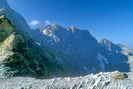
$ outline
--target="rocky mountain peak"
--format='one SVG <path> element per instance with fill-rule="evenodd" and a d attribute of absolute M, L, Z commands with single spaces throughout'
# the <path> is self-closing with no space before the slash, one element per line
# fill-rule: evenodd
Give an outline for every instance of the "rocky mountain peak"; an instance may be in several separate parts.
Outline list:
<path fill-rule="evenodd" d="M 103 46 L 110 51 L 115 51 L 113 50 L 121 49 L 116 45 L 114 44 L 110 41 L 106 39 L 104 39 L 98 42 L 101 44 L 103 45 L 101 46 Z"/>
<path fill-rule="evenodd" d="M 55 28 L 59 28 L 62 27 L 58 24 L 51 24 L 51 27 Z"/>
<path fill-rule="evenodd" d="M 53 30 L 61 28 L 64 28 L 58 24 L 51 24 L 47 25 L 40 29 L 44 30 L 47 29 Z"/>
<path fill-rule="evenodd" d="M 106 39 L 102 39 L 100 42 L 100 43 L 105 44 L 112 44 L 112 42 Z"/>
<path fill-rule="evenodd" d="M 46 26 L 45 25 L 42 29 L 41 27 L 41 31 L 44 35 L 49 36 L 50 36 L 56 32 L 59 33 L 61 32 L 61 29 L 63 32 L 62 28 L 63 30 L 63 27 L 57 24 L 51 24 Z"/>
<path fill-rule="evenodd" d="M 78 27 L 72 26 L 67 27 L 68 30 L 74 32 L 80 29 L 76 28 Z"/>

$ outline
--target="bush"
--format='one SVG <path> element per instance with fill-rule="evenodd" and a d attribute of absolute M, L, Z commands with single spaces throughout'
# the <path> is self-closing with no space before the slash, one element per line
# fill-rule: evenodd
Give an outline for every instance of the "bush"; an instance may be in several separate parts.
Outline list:
<path fill-rule="evenodd" d="M 119 80 L 117 79 L 121 80 L 120 79 L 122 80 L 129 77 L 128 76 L 126 73 L 122 73 L 118 72 L 116 73 L 111 77 L 114 79 Z"/>

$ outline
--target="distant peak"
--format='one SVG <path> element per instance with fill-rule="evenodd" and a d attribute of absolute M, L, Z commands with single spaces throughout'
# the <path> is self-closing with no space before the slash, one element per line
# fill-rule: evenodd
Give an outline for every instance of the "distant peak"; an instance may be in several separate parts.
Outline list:
<path fill-rule="evenodd" d="M 114 44 L 110 41 L 106 39 L 104 39 L 98 42 L 100 43 L 108 48 L 108 50 L 112 51 L 112 47 Z"/>
<path fill-rule="evenodd" d="M 100 43 L 105 44 L 112 44 L 112 42 L 106 39 L 102 39 L 101 41 L 100 39 Z"/>
<path fill-rule="evenodd" d="M 50 24 L 43 27 L 45 28 L 42 29 L 56 29 L 61 28 L 63 27 L 58 24 Z"/>
<path fill-rule="evenodd" d="M 123 49 L 128 49 L 128 46 L 125 44 L 116 44 Z"/>
<path fill-rule="evenodd" d="M 73 32 L 77 30 L 78 30 L 78 28 L 74 26 L 70 26 L 68 27 L 67 28 L 67 29 L 72 31 Z"/>
<path fill-rule="evenodd" d="M 59 24 L 51 24 L 52 27 L 56 28 L 61 27 Z"/>

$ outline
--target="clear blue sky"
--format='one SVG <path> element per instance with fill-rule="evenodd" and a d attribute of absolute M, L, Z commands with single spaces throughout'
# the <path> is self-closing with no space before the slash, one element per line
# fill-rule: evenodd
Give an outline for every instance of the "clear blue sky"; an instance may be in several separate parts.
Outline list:
<path fill-rule="evenodd" d="M 87 29 L 89 29 L 92 34 L 98 39 L 106 38 L 116 43 L 122 43 L 127 44 L 131 47 L 133 48 L 133 5 L 133 0 L 8 0 L 9 3 L 11 7 L 24 16 L 24 17 L 27 21 L 29 23 L 36 20 L 40 22 L 41 23 L 55 23 L 63 25 L 63 26 L 74 25 L 80 28 Z M 36 22 L 32 23 L 34 24 L 38 23 Z"/>

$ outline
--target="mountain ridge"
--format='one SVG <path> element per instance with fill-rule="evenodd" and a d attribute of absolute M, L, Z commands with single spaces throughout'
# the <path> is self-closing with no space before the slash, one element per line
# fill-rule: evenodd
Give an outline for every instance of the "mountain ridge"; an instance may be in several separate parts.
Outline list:
<path fill-rule="evenodd" d="M 87 30 L 83 30 L 79 29 L 74 32 L 70 30 L 67 29 L 69 28 L 65 28 L 58 25 L 55 29 L 52 25 L 48 25 L 48 29 L 46 25 L 46 29 L 44 26 L 44 30 L 41 30 L 40 34 L 43 34 L 41 35 L 42 39 L 44 37 L 49 39 L 47 39 L 41 40 L 45 42 L 43 43 L 42 41 L 42 44 L 46 43 L 45 44 L 46 47 L 48 43 L 48 46 L 52 48 L 56 45 L 67 45 L 64 47 L 69 48 L 66 46 L 70 45 L 69 42 L 63 43 L 63 41 L 61 40 L 67 41 L 67 39 L 69 40 L 73 39 L 73 36 L 72 35 L 76 34 L 77 38 L 81 38 L 81 41 L 75 44 L 78 45 L 80 43 L 82 44 L 83 46 L 79 47 L 80 50 L 81 51 L 80 47 L 81 48 L 83 47 L 88 48 L 83 45 L 85 44 L 88 43 L 90 44 L 87 46 L 90 46 L 91 41 L 88 40 L 88 39 L 84 42 L 81 42 L 84 39 L 86 39 L 86 37 L 89 36 L 88 38 L 91 38 L 95 40 L 95 43 L 92 45 L 96 44 L 99 46 L 97 46 L 97 50 L 98 50 L 96 54 L 99 55 L 99 51 L 101 56 L 102 54 L 103 58 L 104 63 L 105 62 L 104 60 L 108 58 L 109 61 L 110 59 L 110 63 L 114 63 L 111 65 L 114 65 L 115 60 L 119 60 L 118 62 L 116 61 L 116 63 L 123 62 L 122 64 L 120 63 L 121 65 L 125 65 L 125 70 L 124 68 L 120 68 L 120 70 L 118 67 L 118 70 L 121 71 L 126 71 L 124 72 L 129 71 L 129 65 L 131 65 L 127 63 L 129 59 L 128 60 L 128 56 L 129 55 L 125 55 L 123 47 L 122 47 L 119 45 L 115 44 L 108 40 L 104 39 L 100 41 L 97 41 Z M 59 47 L 55 47 L 56 50 L 61 49 L 61 50 L 65 50 L 66 49 Z M 48 35 L 43 32 L 47 32 L 45 31 L 49 30 L 47 31 L 50 32 L 51 35 Z M 71 44 L 71 48 L 73 49 L 75 45 L 73 44 L 75 43 Z M 113 69 L 107 69 L 105 70 L 103 71 L 112 71 L 112 70 Z M 55 37 L 59 39 L 62 39 L 57 41 L 54 38 Z M 79 54 L 85 53 L 85 51 L 84 51 Z M 77 32 L 81 33 L 80 35 L 76 33 L 79 33 Z M 99 59 L 98 60 L 98 61 L 102 63 Z M 50 42 L 47 42 L 47 40 L 49 41 L 50 39 Z M 100 64 L 97 61 L 98 65 Z M 93 50 L 89 49 L 87 50 L 91 50 L 91 51 Z M 76 42 L 75 40 L 72 41 Z M 68 52 L 70 53 L 73 51 Z M 60 35 L 64 34 L 63 35 L 63 36 Z M 51 36 L 54 35 L 54 37 Z M 92 48 L 94 46 L 90 47 Z M 75 54 L 77 52 L 76 50 Z M 114 68 L 113 70 L 114 70 L 116 69 Z M 112 58 L 111 56 L 112 53 Z M 96 58 L 94 59 L 97 60 Z M 69 32 L 69 36 L 68 34 Z M 83 34 L 83 38 L 82 36 Z M 88 35 L 86 36 L 84 35 Z M 94 47 L 96 47 L 95 45 Z M 127 50 L 129 50 L 128 48 Z M 126 53 L 128 54 L 128 52 Z M 125 64 L 124 62 L 125 60 Z M 58 27 L 60 28 L 57 28 Z M 117 66 L 116 68 L 117 69 Z"/>
<path fill-rule="evenodd" d="M 66 89 L 64 88 L 73 89 L 119 89 L 117 88 L 126 89 L 131 89 L 133 86 L 133 78 L 132 80 L 133 73 L 128 71 L 133 71 L 133 52 L 124 46 L 115 44 L 112 42 L 105 39 L 99 42 L 96 38 L 91 35 L 88 30 L 83 30 L 73 26 L 71 27 L 65 28 L 57 24 L 51 25 L 46 26 L 40 29 L 32 30 L 27 24 L 24 18 L 16 12 L 9 7 L 6 0 L 1 0 L 0 7 L 0 82 L 1 88 L 6 89 L 43 89 Z M 105 71 L 107 73 L 101 73 Z M 115 70 L 119 71 L 113 72 Z"/>

